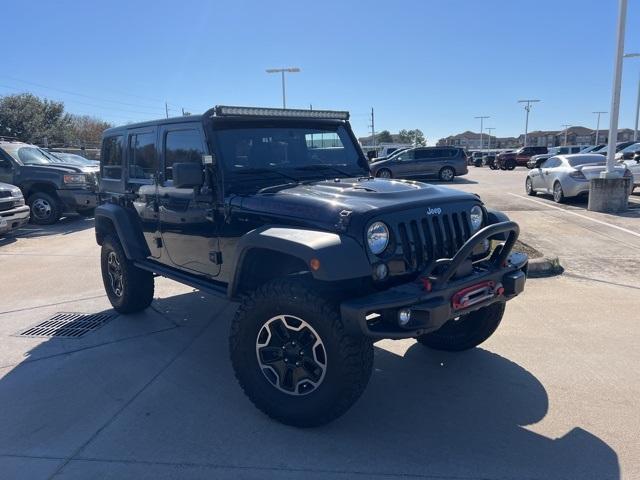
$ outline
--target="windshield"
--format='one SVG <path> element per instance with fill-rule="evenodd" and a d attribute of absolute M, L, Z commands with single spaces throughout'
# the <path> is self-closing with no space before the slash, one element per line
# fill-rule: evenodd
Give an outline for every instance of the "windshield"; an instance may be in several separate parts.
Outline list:
<path fill-rule="evenodd" d="M 52 164 L 53 160 L 37 147 L 21 147 L 17 149 L 17 154 L 20 161 L 25 165 Z"/>
<path fill-rule="evenodd" d="M 635 143 L 623 149 L 622 152 L 626 153 L 630 152 L 634 152 L 638 150 L 640 150 L 640 143 Z"/>
<path fill-rule="evenodd" d="M 238 191 L 248 192 L 265 186 L 319 179 L 368 175 L 368 171 L 360 165 L 360 156 L 347 130 L 341 125 L 324 129 L 308 127 L 237 128 L 218 130 L 215 135 L 221 162 L 227 176 L 227 185 L 231 191 L 238 193 Z"/>

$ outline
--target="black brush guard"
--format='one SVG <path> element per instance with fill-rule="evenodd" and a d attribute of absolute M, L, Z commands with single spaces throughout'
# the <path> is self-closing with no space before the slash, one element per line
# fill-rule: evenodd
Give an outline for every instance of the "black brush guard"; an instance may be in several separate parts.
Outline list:
<path fill-rule="evenodd" d="M 527 255 L 520 253 L 511 253 L 519 234 L 519 227 L 515 222 L 505 221 L 484 227 L 470 238 L 451 259 L 438 259 L 414 281 L 365 296 L 344 301 L 340 305 L 342 318 L 345 328 L 352 334 L 362 334 L 375 338 L 408 338 L 437 330 L 449 320 L 499 301 L 507 301 L 523 291 L 525 282 L 528 259 Z M 489 258 L 472 263 L 473 249 L 485 241 L 496 238 L 507 239 L 497 246 Z M 399 310 L 411 310 L 411 321 L 401 326 L 397 319 Z"/>

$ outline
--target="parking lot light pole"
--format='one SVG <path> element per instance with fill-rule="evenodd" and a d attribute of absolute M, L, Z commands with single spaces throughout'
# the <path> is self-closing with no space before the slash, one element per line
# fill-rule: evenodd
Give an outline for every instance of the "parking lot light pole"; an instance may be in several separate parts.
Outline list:
<path fill-rule="evenodd" d="M 491 133 L 494 129 L 495 131 L 495 127 L 486 127 L 486 129 L 488 132 L 488 143 L 487 150 L 490 150 L 491 146 Z"/>
<path fill-rule="evenodd" d="M 482 150 L 483 146 L 483 120 L 491 117 L 489 116 L 476 116 L 475 119 L 480 119 L 480 150 Z"/>
<path fill-rule="evenodd" d="M 636 142 L 638 141 L 638 128 L 640 112 L 640 77 L 639 75 L 638 88 L 637 99 L 635 119 L 634 134 L 633 140 Z M 624 58 L 629 58 L 640 57 L 640 53 L 630 53 L 624 55 Z"/>
<path fill-rule="evenodd" d="M 290 67 L 286 68 L 276 68 L 266 69 L 266 73 L 281 73 L 282 93 L 282 97 L 283 109 L 287 108 L 286 107 L 286 100 L 285 77 L 285 73 L 296 73 L 300 72 L 300 68 L 296 67 Z"/>
<path fill-rule="evenodd" d="M 528 123 L 529 115 L 531 107 L 531 104 L 536 102 L 540 102 L 540 100 L 538 99 L 524 99 L 522 100 L 518 100 L 518 103 L 526 103 L 525 107 L 524 108 L 526 112 L 525 128 L 524 145 L 522 146 L 526 147 L 527 145 L 528 127 Z"/>
<path fill-rule="evenodd" d="M 601 111 L 592 112 L 592 113 L 597 114 L 597 118 L 596 133 L 594 145 L 598 145 L 599 135 L 600 115 L 602 114 L 606 114 L 609 112 Z"/>

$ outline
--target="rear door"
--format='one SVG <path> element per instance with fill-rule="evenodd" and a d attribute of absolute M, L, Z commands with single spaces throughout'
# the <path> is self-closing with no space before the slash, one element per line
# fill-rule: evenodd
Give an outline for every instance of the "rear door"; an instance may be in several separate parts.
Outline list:
<path fill-rule="evenodd" d="M 160 261 L 168 265 L 190 271 L 194 273 L 214 277 L 220 273 L 220 258 L 217 233 L 213 219 L 213 196 L 206 201 L 195 197 L 194 188 L 178 188 L 173 186 L 173 164 L 178 163 L 194 162 L 202 163 L 202 157 L 207 151 L 203 129 L 199 122 L 187 122 L 180 124 L 171 124 L 160 127 L 159 140 L 163 170 L 158 187 L 158 197 L 160 228 L 163 248 Z"/>

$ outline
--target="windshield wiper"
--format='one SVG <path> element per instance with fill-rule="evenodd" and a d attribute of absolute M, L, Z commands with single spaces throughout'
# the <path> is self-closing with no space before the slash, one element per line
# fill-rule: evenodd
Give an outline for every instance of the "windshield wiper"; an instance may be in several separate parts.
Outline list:
<path fill-rule="evenodd" d="M 309 164 L 311 165 L 306 165 L 294 168 L 297 170 L 302 170 L 306 171 L 311 170 L 332 170 L 342 175 L 349 177 L 355 176 L 359 176 L 361 174 L 355 174 L 347 172 L 335 167 L 334 165 L 328 164 Z"/>

